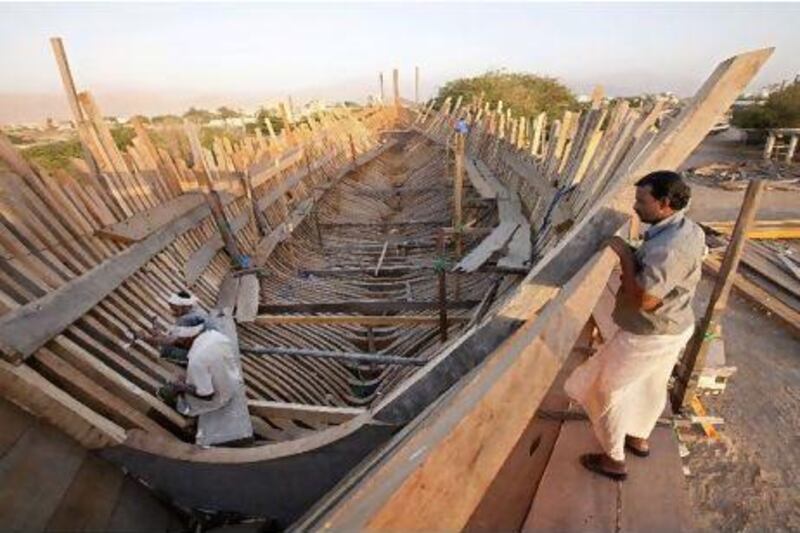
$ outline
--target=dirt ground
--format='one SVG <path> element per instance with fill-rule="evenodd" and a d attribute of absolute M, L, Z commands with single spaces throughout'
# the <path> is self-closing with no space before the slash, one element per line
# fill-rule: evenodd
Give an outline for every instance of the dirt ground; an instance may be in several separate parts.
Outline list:
<path fill-rule="evenodd" d="M 704 397 L 702 401 L 710 415 L 723 417 L 725 424 L 720 428 L 721 442 L 714 442 L 704 437 L 688 442 L 689 455 L 683 460 L 689 471 L 688 481 L 697 526 L 706 531 L 800 531 L 800 341 L 779 323 L 735 294 L 736 290 L 723 320 L 723 334 L 727 364 L 739 368 L 722 395 Z M 693 201 L 689 216 L 699 221 L 735 219 L 743 194 L 704 186 L 693 180 Z M 760 152 L 746 149 L 734 139 L 723 137 L 708 138 L 684 167 L 710 162 L 738 160 L 748 157 L 758 157 Z M 800 192 L 766 191 L 758 215 L 759 219 L 800 218 Z M 698 291 L 695 306 L 698 314 L 705 308 L 714 279 L 705 277 Z"/>

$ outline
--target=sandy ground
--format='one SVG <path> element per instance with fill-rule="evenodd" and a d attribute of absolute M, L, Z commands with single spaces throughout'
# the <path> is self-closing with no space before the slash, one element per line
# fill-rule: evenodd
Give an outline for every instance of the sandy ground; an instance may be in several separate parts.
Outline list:
<path fill-rule="evenodd" d="M 725 418 L 720 442 L 713 442 L 704 437 L 688 443 L 690 454 L 685 460 L 690 472 L 688 480 L 697 526 L 706 531 L 800 531 L 800 341 L 765 313 L 737 295 L 733 296 L 723 320 L 723 333 L 727 363 L 738 368 L 722 395 L 702 398 L 708 414 Z M 699 221 L 735 219 L 744 192 L 726 191 L 693 183 L 693 201 L 690 216 Z M 734 141 L 710 137 L 684 166 L 706 162 L 732 160 L 753 154 Z M 757 218 L 800 218 L 800 193 L 766 191 Z M 697 313 L 702 313 L 715 280 L 704 277 L 695 302 Z"/>

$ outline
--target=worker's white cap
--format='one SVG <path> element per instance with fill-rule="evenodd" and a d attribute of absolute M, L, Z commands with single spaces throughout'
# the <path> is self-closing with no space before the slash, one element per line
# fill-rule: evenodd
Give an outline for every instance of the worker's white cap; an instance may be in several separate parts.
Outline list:
<path fill-rule="evenodd" d="M 177 306 L 192 306 L 197 304 L 197 298 L 191 294 L 186 291 L 179 291 L 170 295 L 167 301 L 169 304 Z"/>

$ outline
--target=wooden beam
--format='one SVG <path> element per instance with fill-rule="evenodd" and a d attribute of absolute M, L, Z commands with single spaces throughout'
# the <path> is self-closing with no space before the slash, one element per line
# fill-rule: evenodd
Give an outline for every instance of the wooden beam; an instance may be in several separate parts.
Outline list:
<path fill-rule="evenodd" d="M 198 129 L 196 125 L 185 121 L 185 130 L 189 140 L 195 167 L 200 169 L 196 174 L 205 190 L 207 202 L 227 252 L 236 265 L 240 265 L 241 257 L 237 244 L 225 215 L 219 194 L 214 188 L 210 180 L 210 169 L 198 137 Z"/>
<path fill-rule="evenodd" d="M 0 387 L 5 398 L 61 429 L 84 446 L 91 449 L 119 445 L 125 440 L 126 434 L 123 428 L 95 412 L 53 384 L 27 365 L 15 366 L 0 359 Z"/>
<path fill-rule="evenodd" d="M 788 219 L 784 220 L 756 220 L 746 234 L 748 239 L 764 240 L 771 239 L 800 239 L 800 219 Z M 703 222 L 701 225 L 709 228 L 719 233 L 729 235 L 733 232 L 735 221 L 717 221 L 715 222 Z"/>
<path fill-rule="evenodd" d="M 185 215 L 169 223 L 145 239 L 131 246 L 42 297 L 32 301 L 0 317 L 0 349 L 7 360 L 19 363 L 87 312 L 182 234 L 193 228 L 209 215 L 207 206 L 201 204 Z"/>
<path fill-rule="evenodd" d="M 82 154 L 91 175 L 95 176 L 99 173 L 96 161 L 94 159 L 89 148 L 85 127 L 85 119 L 78 100 L 77 92 L 62 40 L 58 37 L 53 37 L 50 40 L 53 51 L 58 67 L 63 86 L 73 117 L 76 129 L 81 142 Z"/>
<path fill-rule="evenodd" d="M 697 371 L 704 368 L 706 355 L 709 345 L 707 333 L 716 333 L 720 331 L 722 317 L 726 309 L 737 268 L 743 254 L 747 232 L 755 217 L 761 195 L 764 188 L 764 180 L 751 180 L 748 186 L 736 224 L 734 231 L 722 262 L 722 265 L 703 317 L 700 322 L 682 357 L 682 372 L 679 376 L 672 391 L 672 408 L 677 411 L 687 408 L 694 394 L 697 382 Z"/>
<path fill-rule="evenodd" d="M 293 420 L 298 420 L 309 423 L 338 424 L 348 421 L 366 412 L 365 408 L 345 407 L 340 407 L 278 402 L 262 400 L 248 400 L 248 407 L 251 414 L 268 419 L 277 418 Z"/>
<path fill-rule="evenodd" d="M 268 346 L 262 346 L 260 347 L 240 347 L 240 351 L 255 356 L 274 356 L 307 357 L 322 359 L 330 359 L 354 363 L 362 363 L 384 365 L 415 366 L 422 366 L 426 364 L 428 360 L 415 358 L 386 355 L 380 355 L 356 352 L 345 352 L 298 348 L 292 348 Z"/>
<path fill-rule="evenodd" d="M 403 301 L 365 300 L 348 300 L 350 301 L 327 302 L 315 302 L 283 303 L 261 304 L 259 308 L 259 314 L 300 313 L 351 313 L 373 314 L 399 312 L 439 310 L 439 305 L 437 301 L 417 301 L 413 302 Z M 469 309 L 479 304 L 480 300 L 465 300 L 448 302 L 448 309 Z"/>
<path fill-rule="evenodd" d="M 800 312 L 787 305 L 768 292 L 749 280 L 741 274 L 737 273 L 734 276 L 734 287 L 738 293 L 757 306 L 781 321 L 796 337 L 800 338 Z M 706 272 L 714 276 L 718 275 L 721 269 L 721 262 L 713 257 L 708 257 L 704 260 L 703 268 Z"/>
<path fill-rule="evenodd" d="M 193 210 L 200 205 L 205 205 L 205 199 L 201 193 L 187 193 L 159 204 L 145 211 L 140 212 L 125 220 L 99 229 L 97 234 L 115 241 L 129 244 L 135 242 L 141 241 L 165 225 Z"/>
<path fill-rule="evenodd" d="M 258 315 L 253 321 L 260 326 L 273 325 L 350 325 L 373 326 L 424 326 L 435 325 L 439 323 L 439 316 L 401 315 L 381 316 L 371 315 Z M 450 316 L 449 321 L 454 322 L 467 322 L 470 317 L 458 317 Z"/>

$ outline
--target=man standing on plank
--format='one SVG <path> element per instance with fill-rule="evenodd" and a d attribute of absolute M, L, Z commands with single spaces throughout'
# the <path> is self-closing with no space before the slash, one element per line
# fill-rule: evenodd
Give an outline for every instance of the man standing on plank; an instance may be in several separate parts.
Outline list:
<path fill-rule="evenodd" d="M 704 233 L 700 227 L 684 216 L 692 191 L 677 173 L 658 170 L 637 181 L 634 210 L 642 222 L 651 224 L 640 247 L 635 248 L 619 237 L 612 238 L 608 244 L 619 257 L 621 272 L 621 284 L 616 297 L 613 319 L 620 329 L 593 356 L 574 371 L 565 384 L 566 393 L 583 407 L 592 423 L 596 435 L 605 453 L 581 455 L 581 462 L 587 469 L 617 480 L 626 478 L 625 449 L 640 457 L 649 455 L 648 438 L 665 406 L 668 380 L 682 350 L 692 335 L 695 322 L 691 302 L 701 275 L 702 260 L 706 250 Z"/>

